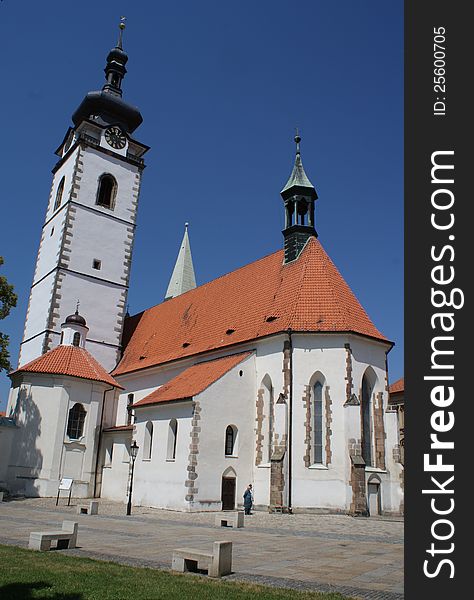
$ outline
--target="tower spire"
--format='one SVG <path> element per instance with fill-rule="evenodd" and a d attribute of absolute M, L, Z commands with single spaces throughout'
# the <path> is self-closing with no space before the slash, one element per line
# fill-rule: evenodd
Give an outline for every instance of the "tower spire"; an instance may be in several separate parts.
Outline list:
<path fill-rule="evenodd" d="M 171 299 L 196 287 L 196 283 L 188 232 L 189 223 L 185 223 L 185 229 L 179 252 L 172 275 L 170 279 L 165 298 L 165 300 Z"/>
<path fill-rule="evenodd" d="M 295 162 L 289 179 L 280 193 L 283 199 L 285 208 L 285 227 L 283 231 L 285 252 L 285 263 L 294 260 L 299 256 L 309 237 L 318 237 L 314 225 L 314 203 L 318 197 L 315 189 L 305 172 L 302 161 L 300 147 L 301 137 L 297 128 L 294 139 L 296 146 Z"/>
<path fill-rule="evenodd" d="M 117 45 L 109 53 L 107 57 L 107 63 L 105 68 L 106 82 L 103 87 L 103 91 L 122 97 L 121 83 L 127 71 L 125 67 L 128 60 L 128 56 L 122 47 L 123 39 L 123 32 L 125 28 L 125 19 L 127 18 L 122 16 L 119 25 L 119 35 Z"/>
<path fill-rule="evenodd" d="M 121 15 L 120 19 L 119 30 L 119 35 L 117 44 L 117 48 L 122 49 L 123 33 L 124 29 L 126 28 L 126 24 L 125 23 L 126 17 Z"/>

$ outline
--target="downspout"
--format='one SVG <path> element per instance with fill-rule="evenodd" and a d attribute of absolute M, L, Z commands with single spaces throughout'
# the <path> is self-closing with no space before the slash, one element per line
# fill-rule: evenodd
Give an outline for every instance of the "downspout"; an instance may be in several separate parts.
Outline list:
<path fill-rule="evenodd" d="M 96 498 L 97 488 L 97 481 L 99 464 L 100 454 L 102 442 L 102 430 L 104 417 L 105 409 L 106 396 L 107 392 L 115 390 L 115 387 L 113 387 L 104 390 L 103 395 L 103 399 L 101 411 L 101 415 L 99 427 L 99 438 L 97 450 L 95 469 L 94 480 L 94 484 L 93 497 Z"/>
<path fill-rule="evenodd" d="M 287 332 L 288 333 L 289 353 L 289 368 L 290 372 L 289 385 L 289 403 L 288 408 L 289 412 L 288 419 L 288 512 L 292 514 L 292 450 L 293 406 L 293 356 L 292 333 L 291 327 Z"/>

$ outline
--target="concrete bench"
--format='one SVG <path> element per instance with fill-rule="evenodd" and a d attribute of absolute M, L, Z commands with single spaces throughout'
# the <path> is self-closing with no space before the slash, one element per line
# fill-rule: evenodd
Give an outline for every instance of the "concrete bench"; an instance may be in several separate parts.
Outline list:
<path fill-rule="evenodd" d="M 76 510 L 77 514 L 93 515 L 97 515 L 98 513 L 99 502 L 97 501 L 92 501 L 87 505 L 78 505 Z"/>
<path fill-rule="evenodd" d="M 215 525 L 219 527 L 223 527 L 244 528 L 244 512 L 240 511 L 236 511 L 238 512 L 221 513 L 215 516 Z"/>
<path fill-rule="evenodd" d="M 3 502 L 4 492 L 0 492 L 0 502 Z"/>
<path fill-rule="evenodd" d="M 213 553 L 208 553 L 190 548 L 181 548 L 173 551 L 172 564 L 172 570 L 182 572 L 196 572 L 200 569 L 207 570 L 210 577 L 219 577 L 232 573 L 232 542 L 228 541 L 216 541 L 213 545 Z"/>
<path fill-rule="evenodd" d="M 56 541 L 58 549 L 72 548 L 76 547 L 78 527 L 78 523 L 71 521 L 63 521 L 61 530 L 45 532 L 31 532 L 29 540 L 29 548 L 34 550 L 45 551 L 50 550 L 52 541 Z"/>

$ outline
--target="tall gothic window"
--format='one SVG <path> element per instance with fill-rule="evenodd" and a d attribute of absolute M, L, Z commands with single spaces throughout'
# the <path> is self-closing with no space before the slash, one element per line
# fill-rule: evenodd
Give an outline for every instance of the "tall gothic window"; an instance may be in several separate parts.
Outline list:
<path fill-rule="evenodd" d="M 132 424 L 133 412 L 132 406 L 134 401 L 134 394 L 129 394 L 127 398 L 127 425 L 131 425 Z"/>
<path fill-rule="evenodd" d="M 177 420 L 173 418 L 169 424 L 168 440 L 167 453 L 167 460 L 175 460 L 176 456 L 177 432 L 178 425 Z"/>
<path fill-rule="evenodd" d="M 143 453 L 143 458 L 150 460 L 152 455 L 153 433 L 153 423 L 150 421 L 148 421 L 145 428 L 145 433 Z"/>
<path fill-rule="evenodd" d="M 56 196 L 55 200 L 54 209 L 55 211 L 60 206 L 62 199 L 64 189 L 65 181 L 65 176 L 63 176 L 59 184 L 56 192 Z"/>
<path fill-rule="evenodd" d="M 313 462 L 316 464 L 323 464 L 323 387 L 322 383 L 318 381 L 315 384 L 313 388 Z"/>
<path fill-rule="evenodd" d="M 225 455 L 230 456 L 234 455 L 234 451 L 236 438 L 236 429 L 231 424 L 226 428 L 225 443 Z"/>
<path fill-rule="evenodd" d="M 84 408 L 81 403 L 76 403 L 69 411 L 68 421 L 67 426 L 67 434 L 70 439 L 78 439 L 83 436 L 84 420 L 85 422 L 86 412 Z"/>
<path fill-rule="evenodd" d="M 271 458 L 272 450 L 273 420 L 273 413 L 274 409 L 273 402 L 273 388 L 270 376 L 266 374 L 262 381 L 261 388 L 263 392 L 263 412 L 261 422 L 261 435 L 263 436 L 262 443 L 262 459 L 263 463 L 269 463 Z"/>
<path fill-rule="evenodd" d="M 117 183 L 115 179 L 112 175 L 108 174 L 104 174 L 100 177 L 98 186 L 96 204 L 106 208 L 113 209 L 117 190 Z"/>
<path fill-rule="evenodd" d="M 367 466 L 372 466 L 372 423 L 371 425 L 372 417 L 372 407 L 371 405 L 372 387 L 369 382 L 366 374 L 364 374 L 362 382 L 361 413 L 362 445 L 362 456 Z"/>

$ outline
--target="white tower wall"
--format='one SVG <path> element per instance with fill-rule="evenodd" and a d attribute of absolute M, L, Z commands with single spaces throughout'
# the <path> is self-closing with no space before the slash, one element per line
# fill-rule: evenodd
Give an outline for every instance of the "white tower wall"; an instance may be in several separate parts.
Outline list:
<path fill-rule="evenodd" d="M 59 344 L 61 323 L 74 309 L 78 299 L 90 328 L 87 348 L 106 369 L 113 369 L 120 355 L 120 341 L 126 305 L 139 190 L 143 165 L 139 160 L 127 158 L 123 152 L 115 153 L 98 145 L 105 130 L 83 123 L 74 143 L 56 167 L 31 290 L 23 340 L 20 352 L 19 364 L 25 364 Z M 97 205 L 97 193 L 100 177 L 104 174 L 112 175 L 118 183 L 112 209 Z M 63 176 L 65 180 L 61 205 L 55 210 L 56 193 Z"/>

